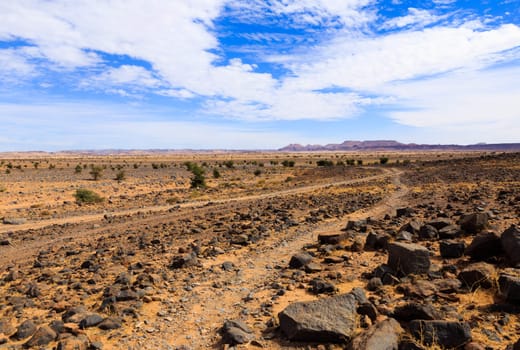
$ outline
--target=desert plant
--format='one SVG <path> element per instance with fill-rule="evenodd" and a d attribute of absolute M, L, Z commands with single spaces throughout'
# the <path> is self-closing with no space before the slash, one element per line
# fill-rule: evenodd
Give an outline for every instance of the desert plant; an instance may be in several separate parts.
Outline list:
<path fill-rule="evenodd" d="M 325 160 L 327 159 L 323 160 L 319 160 L 316 162 L 317 166 L 326 167 L 324 166 L 329 167 L 334 165 L 333 161 L 329 160 Z"/>
<path fill-rule="evenodd" d="M 293 160 L 284 160 L 282 163 L 283 166 L 286 167 L 294 167 L 295 163 Z"/>
<path fill-rule="evenodd" d="M 388 157 L 380 157 L 379 161 L 381 165 L 384 165 L 388 163 L 389 159 Z"/>
<path fill-rule="evenodd" d="M 363 165 L 363 160 L 357 160 L 357 165 L 359 166 Z"/>
<path fill-rule="evenodd" d="M 198 165 L 194 163 L 190 163 L 189 168 L 189 169 L 193 175 L 190 182 L 191 188 L 205 188 L 206 186 L 205 179 L 205 175 L 204 177 L 205 172 L 203 168 Z"/>
<path fill-rule="evenodd" d="M 120 182 L 124 180 L 125 180 L 126 176 L 125 171 L 121 170 L 118 172 L 117 173 L 115 177 L 115 181 L 116 180 Z"/>
<path fill-rule="evenodd" d="M 226 167 L 231 169 L 232 168 L 234 167 L 234 161 L 232 160 L 226 160 L 228 161 L 224 161 L 224 163 L 223 163 Z"/>
<path fill-rule="evenodd" d="M 259 169 L 257 169 L 254 171 L 254 175 L 256 176 L 260 176 L 262 173 L 263 172 Z"/>
<path fill-rule="evenodd" d="M 90 176 L 91 174 L 93 180 L 95 181 L 99 180 L 102 176 L 103 170 L 103 168 L 99 166 L 92 166 L 90 173 Z"/>
<path fill-rule="evenodd" d="M 81 173 L 83 169 L 81 165 L 79 163 L 75 168 L 75 173 L 77 174 Z"/>
<path fill-rule="evenodd" d="M 213 168 L 213 177 L 216 179 L 221 177 L 221 175 L 219 171 L 217 171 L 219 170 L 215 168 L 214 170 Z"/>
<path fill-rule="evenodd" d="M 104 198 L 100 196 L 95 192 L 91 190 L 87 189 L 77 189 L 74 195 L 75 198 L 77 203 L 86 204 L 101 203 L 104 199 Z"/>

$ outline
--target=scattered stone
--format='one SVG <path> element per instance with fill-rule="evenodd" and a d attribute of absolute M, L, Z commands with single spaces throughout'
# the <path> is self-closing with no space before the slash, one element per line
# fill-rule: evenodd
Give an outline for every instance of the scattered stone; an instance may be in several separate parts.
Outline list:
<path fill-rule="evenodd" d="M 50 327 L 45 325 L 40 327 L 24 345 L 24 347 L 28 348 L 33 347 L 46 345 L 53 341 L 57 338 L 57 333 Z"/>
<path fill-rule="evenodd" d="M 26 320 L 18 326 L 16 333 L 12 336 L 15 340 L 21 340 L 26 338 L 34 334 L 36 330 L 36 326 L 32 320 Z"/>
<path fill-rule="evenodd" d="M 470 256 L 472 259 L 480 261 L 490 259 L 488 258 L 494 257 L 502 253 L 502 249 L 500 237 L 498 237 L 495 233 L 489 232 L 487 233 L 482 233 L 476 236 L 472 241 L 465 251 L 465 255 Z"/>
<path fill-rule="evenodd" d="M 403 330 L 397 321 L 391 318 L 385 320 L 376 324 L 354 338 L 347 349 L 354 350 L 397 350 L 398 348 L 399 337 Z"/>
<path fill-rule="evenodd" d="M 426 223 L 427 225 L 432 226 L 437 230 L 440 230 L 453 224 L 451 220 L 446 218 L 437 218 Z"/>
<path fill-rule="evenodd" d="M 476 288 L 481 287 L 487 289 L 492 288 L 492 282 L 493 276 L 495 272 L 493 265 L 481 262 L 479 263 L 471 264 L 459 273 L 457 277 L 461 282 L 471 290 L 475 290 Z"/>
<path fill-rule="evenodd" d="M 442 239 L 452 239 L 460 236 L 461 232 L 460 227 L 457 225 L 450 225 L 438 230 L 439 238 Z"/>
<path fill-rule="evenodd" d="M 413 274 L 420 274 L 427 273 L 430 267 L 429 250 L 420 245 L 415 244 L 395 242 L 388 245 L 388 266 L 399 273 L 404 275 Z"/>
<path fill-rule="evenodd" d="M 415 211 L 414 209 L 409 207 L 404 207 L 406 208 L 400 208 L 396 209 L 396 216 L 399 217 L 404 217 L 402 216 L 410 217 L 414 215 Z"/>
<path fill-rule="evenodd" d="M 89 342 L 88 338 L 84 335 L 79 335 L 76 337 L 71 337 L 65 338 L 59 341 L 57 346 L 57 350 L 87 350 L 89 347 Z"/>
<path fill-rule="evenodd" d="M 502 233 L 501 238 L 501 243 L 503 250 L 506 254 L 510 261 L 513 267 L 520 265 L 520 230 L 518 226 L 512 225 L 507 230 Z"/>
<path fill-rule="evenodd" d="M 89 315 L 82 319 L 79 323 L 79 327 L 82 329 L 93 327 L 99 324 L 103 321 L 103 317 L 98 314 L 89 314 Z"/>
<path fill-rule="evenodd" d="M 487 227 L 488 223 L 489 215 L 486 213 L 477 212 L 475 213 L 464 215 L 460 218 L 459 224 L 464 231 L 468 234 L 474 234 L 478 233 Z"/>
<path fill-rule="evenodd" d="M 400 228 L 399 231 L 404 231 L 409 232 L 415 235 L 416 234 L 418 234 L 420 230 L 422 225 L 419 221 L 415 220 L 412 220 Z"/>
<path fill-rule="evenodd" d="M 468 323 L 462 322 L 441 321 L 437 320 L 430 321 L 424 320 L 415 320 L 410 322 L 409 327 L 411 332 L 415 338 L 419 340 L 424 344 L 430 346 L 434 344 L 440 345 L 441 347 L 454 348 L 461 346 L 472 340 L 471 329 Z"/>
<path fill-rule="evenodd" d="M 372 291 L 374 291 L 378 289 L 383 286 L 383 284 L 381 278 L 377 277 L 374 277 L 370 279 L 367 285 L 367 290 Z"/>
<path fill-rule="evenodd" d="M 353 335 L 356 325 L 356 310 L 358 302 L 353 292 L 309 302 L 297 302 L 289 305 L 283 311 L 279 313 L 280 327 L 281 331 L 291 340 L 319 342 L 343 342 L 349 340 Z"/>
<path fill-rule="evenodd" d="M 118 319 L 111 317 L 107 317 L 109 318 L 106 318 L 101 322 L 97 325 L 98 328 L 104 330 L 110 330 L 117 329 L 122 327 L 122 322 Z"/>
<path fill-rule="evenodd" d="M 335 292 L 336 290 L 335 286 L 331 283 L 318 278 L 319 279 L 313 279 L 310 283 L 311 286 L 310 291 L 315 294 L 321 294 L 326 293 L 330 294 Z"/>
<path fill-rule="evenodd" d="M 425 240 L 432 240 L 437 239 L 438 235 L 438 230 L 434 227 L 430 225 L 422 225 L 420 229 L 418 235 L 420 239 Z"/>
<path fill-rule="evenodd" d="M 498 280 L 499 290 L 500 295 L 508 302 L 515 304 L 520 304 L 520 269 L 515 271 L 508 271 L 501 273 Z"/>
<path fill-rule="evenodd" d="M 244 344 L 250 342 L 253 338 L 253 333 L 246 324 L 241 321 L 237 320 L 226 320 L 223 326 L 221 331 L 222 333 L 223 341 L 229 344 Z"/>
<path fill-rule="evenodd" d="M 12 334 L 16 331 L 16 328 L 15 328 L 10 320 L 6 318 L 2 318 L 1 320 L 0 318 L 0 334 L 7 335 L 5 336 L 9 336 Z"/>
<path fill-rule="evenodd" d="M 396 307 L 393 314 L 394 318 L 400 321 L 407 322 L 414 320 L 433 320 L 440 319 L 440 313 L 430 304 L 422 304 L 414 302 L 410 302 L 402 306 Z"/>
<path fill-rule="evenodd" d="M 458 258 L 462 256 L 463 256 L 465 249 L 465 244 L 463 241 L 449 240 L 444 240 L 440 241 L 440 252 L 442 257 L 445 258 Z"/>
<path fill-rule="evenodd" d="M 289 267 L 295 269 L 300 268 L 306 265 L 311 262 L 313 258 L 309 253 L 305 252 L 299 252 L 291 257 L 289 264 Z"/>
<path fill-rule="evenodd" d="M 327 233 L 325 234 L 319 234 L 318 237 L 318 242 L 323 245 L 332 244 L 330 245 L 335 245 L 346 239 L 347 237 L 345 233 Z"/>
<path fill-rule="evenodd" d="M 172 269 L 177 269 L 195 266 L 198 265 L 198 261 L 197 256 L 194 252 L 180 256 L 175 256 L 173 257 L 169 267 Z"/>

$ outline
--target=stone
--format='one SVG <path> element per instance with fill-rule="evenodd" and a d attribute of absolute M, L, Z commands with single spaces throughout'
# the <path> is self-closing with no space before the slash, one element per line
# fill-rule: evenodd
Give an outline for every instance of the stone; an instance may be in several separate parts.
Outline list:
<path fill-rule="evenodd" d="M 520 229 L 518 226 L 512 225 L 507 230 L 502 233 L 501 238 L 501 243 L 503 250 L 510 261 L 513 267 L 520 265 Z"/>
<path fill-rule="evenodd" d="M 429 250 L 417 244 L 395 242 L 388 245 L 388 261 L 387 263 L 390 268 L 403 275 L 414 274 L 423 274 L 428 272 L 430 267 Z"/>
<path fill-rule="evenodd" d="M 98 314 L 89 314 L 79 322 L 79 327 L 82 329 L 93 327 L 99 324 L 103 321 L 104 318 Z"/>
<path fill-rule="evenodd" d="M 487 227 L 488 223 L 489 215 L 486 213 L 476 212 L 478 213 L 474 213 L 463 215 L 458 223 L 463 230 L 468 234 L 474 234 L 478 233 Z"/>
<path fill-rule="evenodd" d="M 489 232 L 487 233 L 482 233 L 474 237 L 472 241 L 465 251 L 465 255 L 470 256 L 474 260 L 482 261 L 502 254 L 502 250 L 501 239 L 495 233 Z"/>
<path fill-rule="evenodd" d="M 441 241 L 440 242 L 440 253 L 443 258 L 458 258 L 463 256 L 464 254 L 465 249 L 465 245 L 464 241 L 448 240 L 443 240 Z"/>
<path fill-rule="evenodd" d="M 409 217 L 413 216 L 415 212 L 413 208 L 406 207 L 404 208 L 397 208 L 396 211 L 396 216 L 398 217 L 402 217 L 404 216 Z"/>
<path fill-rule="evenodd" d="M 53 341 L 57 338 L 57 333 L 50 327 L 45 325 L 40 327 L 24 345 L 24 347 L 30 348 L 31 347 L 41 346 L 46 345 Z"/>
<path fill-rule="evenodd" d="M 405 231 L 409 232 L 413 234 L 418 234 L 420 230 L 422 225 L 419 221 L 415 220 L 413 220 L 404 225 L 398 230 L 401 231 Z"/>
<path fill-rule="evenodd" d="M 118 319 L 111 317 L 107 317 L 109 318 L 106 318 L 101 322 L 97 325 L 98 328 L 104 330 L 110 330 L 117 329 L 122 327 L 122 322 Z"/>
<path fill-rule="evenodd" d="M 499 290 L 500 295 L 508 302 L 515 304 L 520 304 L 520 269 L 515 271 L 506 271 L 501 273 L 498 280 Z"/>
<path fill-rule="evenodd" d="M 11 337 L 16 340 L 21 340 L 33 335 L 34 334 L 36 330 L 36 326 L 32 320 L 26 320 L 18 326 L 16 333 Z"/>
<path fill-rule="evenodd" d="M 378 289 L 383 286 L 383 284 L 381 278 L 377 277 L 372 277 L 367 284 L 367 290 L 372 291 L 374 291 Z"/>
<path fill-rule="evenodd" d="M 395 319 L 389 318 L 374 325 L 354 338 L 347 349 L 354 350 L 397 350 L 400 334 L 404 331 Z"/>
<path fill-rule="evenodd" d="M 421 240 L 432 240 L 437 239 L 438 235 L 438 230 L 434 227 L 430 225 L 422 225 L 420 229 L 418 235 Z"/>
<path fill-rule="evenodd" d="M 303 267 L 312 261 L 313 258 L 309 253 L 305 252 L 299 252 L 291 257 L 289 264 L 290 269 L 291 268 L 299 268 Z"/>
<path fill-rule="evenodd" d="M 9 336 L 12 334 L 16 331 L 16 329 L 13 325 L 11 321 L 7 318 L 4 318 L 0 319 L 0 334 L 7 335 L 5 336 Z"/>
<path fill-rule="evenodd" d="M 194 252 L 180 256 L 175 256 L 173 257 L 169 267 L 172 269 L 177 269 L 195 266 L 198 265 L 198 261 L 197 256 Z"/>
<path fill-rule="evenodd" d="M 89 347 L 89 342 L 88 338 L 84 335 L 80 335 L 76 337 L 71 337 L 65 338 L 59 341 L 57 346 L 57 350 L 87 350 Z"/>
<path fill-rule="evenodd" d="M 387 249 L 388 243 L 391 237 L 388 234 L 384 233 L 380 233 L 370 232 L 366 237 L 364 249 L 366 250 L 370 250 Z"/>
<path fill-rule="evenodd" d="M 310 282 L 311 286 L 310 291 L 315 294 L 319 294 L 328 293 L 328 294 L 333 293 L 336 291 L 335 285 L 331 283 L 318 278 L 314 279 Z"/>
<path fill-rule="evenodd" d="M 468 323 L 464 322 L 458 322 L 434 320 L 415 320 L 410 322 L 409 327 L 412 334 L 415 338 L 422 341 L 426 345 L 430 346 L 435 344 L 445 348 L 454 348 L 459 347 L 472 340 L 471 329 Z"/>
<path fill-rule="evenodd" d="M 328 342 L 335 343 L 348 341 L 353 335 L 356 328 L 356 311 L 358 304 L 358 297 L 353 292 L 349 293 L 307 302 L 296 302 L 289 305 L 282 311 L 278 315 L 280 323 L 280 329 L 289 340 L 319 342 Z"/>
<path fill-rule="evenodd" d="M 452 239 L 460 236 L 461 232 L 460 226 L 456 225 L 450 225 L 438 230 L 439 238 L 442 239 Z"/>
<path fill-rule="evenodd" d="M 463 284 L 471 290 L 481 287 L 487 289 L 492 288 L 492 282 L 493 276 L 495 272 L 493 265 L 482 262 L 476 263 L 470 265 L 460 272 L 457 277 Z"/>
<path fill-rule="evenodd" d="M 339 244 L 339 243 L 347 238 L 347 235 L 344 233 L 326 233 L 324 234 L 319 234 L 318 236 L 318 240 L 319 244 L 325 245 L 329 244 L 334 245 Z"/>
<path fill-rule="evenodd" d="M 250 342 L 253 338 L 253 333 L 245 323 L 241 321 L 237 320 L 226 320 L 221 330 L 223 339 L 224 342 L 228 344 L 244 344 Z"/>
<path fill-rule="evenodd" d="M 448 226 L 453 225 L 452 221 L 450 219 L 444 218 L 438 218 L 427 222 L 426 224 L 434 227 L 435 229 L 440 230 Z"/>
<path fill-rule="evenodd" d="M 405 322 L 409 322 L 413 320 L 431 320 L 440 319 L 440 313 L 430 304 L 426 304 L 411 302 L 404 305 L 395 308 L 393 315 L 394 318 L 400 321 Z"/>
<path fill-rule="evenodd" d="M 2 223 L 8 225 L 21 225 L 26 223 L 27 221 L 27 219 L 23 218 L 14 218 L 4 217 Z"/>

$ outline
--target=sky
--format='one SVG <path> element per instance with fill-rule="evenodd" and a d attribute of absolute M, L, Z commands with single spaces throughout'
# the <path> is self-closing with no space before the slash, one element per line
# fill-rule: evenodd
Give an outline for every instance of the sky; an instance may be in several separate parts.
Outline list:
<path fill-rule="evenodd" d="M 291 143 L 312 144 L 340 143 L 345 140 L 395 140 L 408 143 L 456 144 L 520 142 L 520 0 L 477 1 L 461 0 L 34 0 L 0 0 L 0 151 L 112 149 L 275 149 Z"/>

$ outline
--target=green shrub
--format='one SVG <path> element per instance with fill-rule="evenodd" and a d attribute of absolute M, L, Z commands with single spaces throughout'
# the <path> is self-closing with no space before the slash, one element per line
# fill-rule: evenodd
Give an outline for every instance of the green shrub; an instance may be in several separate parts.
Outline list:
<path fill-rule="evenodd" d="M 120 170 L 119 173 L 118 171 L 115 177 L 115 181 L 116 180 L 120 182 L 126 179 L 126 175 L 124 170 Z"/>
<path fill-rule="evenodd" d="M 388 157 L 381 157 L 379 160 L 381 165 L 384 165 L 388 163 L 389 159 Z"/>
<path fill-rule="evenodd" d="M 282 163 L 283 166 L 286 167 L 294 167 L 295 163 L 293 160 L 284 160 Z"/>
<path fill-rule="evenodd" d="M 221 175 L 219 171 L 217 171 L 219 170 L 215 168 L 214 170 L 213 168 L 213 177 L 216 179 L 221 177 Z"/>
<path fill-rule="evenodd" d="M 188 169 L 190 170 L 193 175 L 191 179 L 191 188 L 205 188 L 206 186 L 205 179 L 205 175 L 204 177 L 205 172 L 203 168 L 198 165 L 194 163 L 190 163 L 189 166 L 187 165 Z"/>
<path fill-rule="evenodd" d="M 325 166 L 329 167 L 334 165 L 333 161 L 329 160 L 319 160 L 316 162 L 317 166 L 325 167 Z"/>
<path fill-rule="evenodd" d="M 74 195 L 76 202 L 81 203 L 90 204 L 103 202 L 104 198 L 98 195 L 98 194 L 91 190 L 85 189 L 78 189 Z"/>
<path fill-rule="evenodd" d="M 254 171 L 254 175 L 256 176 L 260 176 L 262 173 L 263 172 L 259 169 L 257 169 Z"/>
<path fill-rule="evenodd" d="M 103 168 L 99 166 L 92 166 L 90 173 L 90 174 L 95 181 L 99 180 L 102 176 Z"/>
<path fill-rule="evenodd" d="M 234 161 L 232 160 L 226 160 L 228 161 L 224 161 L 224 163 L 223 163 L 226 167 L 231 169 L 232 168 L 234 167 Z"/>
<path fill-rule="evenodd" d="M 76 165 L 75 169 L 75 173 L 77 174 L 81 173 L 83 169 L 81 165 L 79 164 L 77 165 Z"/>

